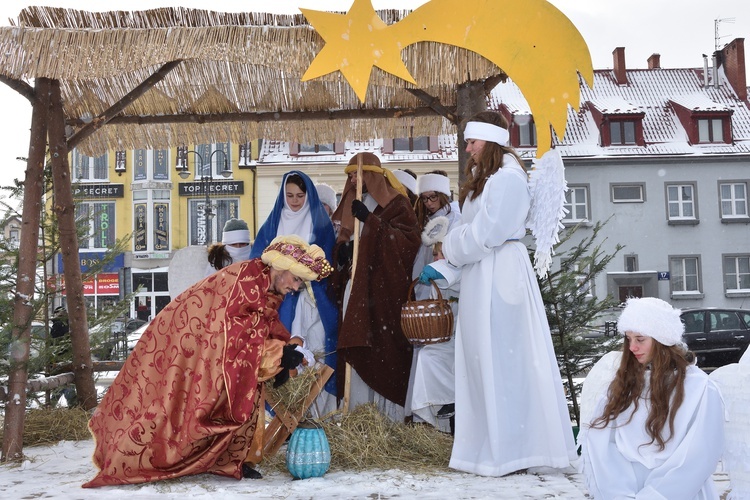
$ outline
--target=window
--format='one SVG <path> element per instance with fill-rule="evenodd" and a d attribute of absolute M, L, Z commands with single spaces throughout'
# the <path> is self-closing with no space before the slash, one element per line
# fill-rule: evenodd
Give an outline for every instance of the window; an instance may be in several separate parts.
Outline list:
<path fill-rule="evenodd" d="M 206 230 L 209 229 L 209 236 L 208 241 L 213 242 L 220 241 L 221 235 L 225 222 L 231 218 L 239 218 L 239 200 L 235 198 L 220 198 L 211 200 L 211 214 L 206 221 L 205 199 L 194 199 L 189 201 L 189 224 L 190 232 L 189 237 L 190 245 L 206 245 L 207 241 L 206 234 Z"/>
<path fill-rule="evenodd" d="M 610 123 L 610 145 L 632 145 L 636 144 L 636 129 L 635 122 L 630 120 L 626 121 L 620 120 L 612 120 Z"/>
<path fill-rule="evenodd" d="M 133 243 L 135 252 L 162 252 L 170 250 L 170 191 L 165 189 L 152 189 L 148 190 L 133 190 L 134 208 L 134 226 Z"/>
<path fill-rule="evenodd" d="M 667 199 L 668 217 L 669 221 L 697 221 L 695 197 L 695 186 L 691 184 L 666 185 L 667 195 Z"/>
<path fill-rule="evenodd" d="M 629 185 L 620 184 L 622 185 L 612 184 L 611 189 L 612 203 L 624 203 L 643 202 L 645 201 L 644 194 L 644 184 L 627 184 Z"/>
<path fill-rule="evenodd" d="M 429 136 L 421 136 L 415 137 L 411 136 L 407 138 L 399 138 L 393 139 L 393 148 L 394 152 L 430 151 Z"/>
<path fill-rule="evenodd" d="M 584 265 L 580 263 L 576 263 L 576 269 L 577 273 L 576 278 L 579 288 L 580 294 L 579 296 L 583 296 L 589 298 L 593 297 L 592 288 L 593 288 L 593 284 L 589 277 L 590 269 L 588 265 Z"/>
<path fill-rule="evenodd" d="M 626 272 L 636 272 L 639 270 L 638 263 L 638 256 L 634 254 L 625 256 L 625 265 L 624 267 Z"/>
<path fill-rule="evenodd" d="M 524 123 L 518 123 L 518 131 L 519 135 L 518 142 L 519 140 L 518 147 L 537 147 L 537 139 L 535 123 L 531 120 L 529 120 Z"/>
<path fill-rule="evenodd" d="M 747 184 L 743 182 L 736 182 L 734 183 L 721 183 L 719 186 L 720 195 L 721 217 L 725 219 L 737 218 L 748 219 L 748 213 Z"/>
<path fill-rule="evenodd" d="M 568 211 L 563 220 L 564 223 L 575 223 L 589 220 L 589 205 L 588 186 L 570 186 L 565 196 L 565 202 L 564 206 Z"/>
<path fill-rule="evenodd" d="M 325 144 L 314 144 L 310 145 L 304 144 L 299 144 L 299 154 L 312 153 L 334 153 L 334 143 L 327 143 Z"/>
<path fill-rule="evenodd" d="M 698 130 L 698 143 L 724 143 L 723 124 L 723 118 L 697 118 Z"/>
<path fill-rule="evenodd" d="M 163 149 L 157 150 L 136 149 L 133 153 L 134 159 L 134 181 L 142 181 L 150 179 L 157 180 L 168 180 L 168 151 Z"/>
<path fill-rule="evenodd" d="M 732 255 L 723 257 L 724 279 L 725 291 L 730 294 L 733 293 L 750 293 L 750 255 L 746 255 L 730 256 Z"/>
<path fill-rule="evenodd" d="M 74 178 L 73 181 L 94 182 L 98 182 L 108 180 L 108 158 L 107 154 L 97 157 L 91 157 L 81 154 L 74 148 L 72 155 L 73 173 Z"/>
<path fill-rule="evenodd" d="M 700 288 L 700 275 L 699 258 L 694 256 L 680 256 L 678 257 L 670 257 L 670 282 L 673 296 L 686 295 L 694 296 L 701 293 Z"/>
<path fill-rule="evenodd" d="M 230 170 L 230 143 L 217 143 L 215 144 L 200 144 L 195 146 L 195 154 L 188 152 L 188 157 L 193 156 L 195 161 L 195 180 L 210 176 L 214 177 L 218 176 L 222 176 L 222 173 L 225 169 Z"/>
<path fill-rule="evenodd" d="M 76 218 L 78 227 L 81 228 L 82 234 L 79 238 L 79 249 L 107 249 L 115 243 L 115 203 L 111 202 L 95 203 L 83 202 L 76 205 Z"/>

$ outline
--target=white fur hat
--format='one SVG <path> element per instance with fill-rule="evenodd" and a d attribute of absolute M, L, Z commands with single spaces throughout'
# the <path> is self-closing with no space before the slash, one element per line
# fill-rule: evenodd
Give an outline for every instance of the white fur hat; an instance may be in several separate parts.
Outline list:
<path fill-rule="evenodd" d="M 450 188 L 450 180 L 447 176 L 431 173 L 425 174 L 418 177 L 417 182 L 417 189 L 416 193 L 420 195 L 426 192 L 432 191 L 445 194 L 445 195 L 450 196 L 451 195 Z"/>
<path fill-rule="evenodd" d="M 403 170 L 397 169 L 392 171 L 394 175 L 401 183 L 405 187 L 412 193 L 417 194 L 417 180 L 410 174 Z"/>
<path fill-rule="evenodd" d="M 682 338 L 684 331 L 684 326 L 680 318 L 680 311 L 674 308 L 665 301 L 652 297 L 644 298 L 631 298 L 627 300 L 626 306 L 619 319 L 617 325 L 619 332 L 623 334 L 628 331 L 650 337 L 666 346 L 672 346 L 683 342 Z"/>
<path fill-rule="evenodd" d="M 320 184 L 315 184 L 316 191 L 321 202 L 329 206 L 332 212 L 336 210 L 337 206 L 337 198 L 334 189 L 330 186 L 321 182 Z"/>

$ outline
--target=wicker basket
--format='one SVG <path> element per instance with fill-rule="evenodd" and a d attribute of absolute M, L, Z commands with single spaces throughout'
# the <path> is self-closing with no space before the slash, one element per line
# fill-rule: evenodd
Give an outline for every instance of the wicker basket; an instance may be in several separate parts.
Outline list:
<path fill-rule="evenodd" d="M 406 303 L 402 305 L 401 318 L 401 326 L 404 334 L 411 344 L 418 346 L 440 343 L 450 340 L 453 333 L 454 317 L 448 300 L 444 299 L 437 285 L 432 280 L 431 283 L 437 292 L 437 299 L 421 300 L 414 300 L 413 289 L 419 280 L 415 280 L 410 286 Z"/>

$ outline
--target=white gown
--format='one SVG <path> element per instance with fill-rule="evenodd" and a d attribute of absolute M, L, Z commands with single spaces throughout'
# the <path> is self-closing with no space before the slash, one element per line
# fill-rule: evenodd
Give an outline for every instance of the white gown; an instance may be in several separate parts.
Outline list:
<path fill-rule="evenodd" d="M 424 421 L 434 426 L 444 432 L 450 432 L 450 424 L 448 419 L 437 419 L 437 413 L 443 405 L 455 402 L 455 334 L 450 341 L 415 348 L 409 391 L 407 398 L 416 421 Z M 436 285 L 440 288 L 443 299 L 458 298 L 460 288 L 460 271 L 446 263 L 444 259 L 431 264 L 445 279 L 435 280 Z M 458 309 L 458 302 L 452 301 L 451 306 L 456 321 Z M 432 293 L 434 299 L 437 295 L 433 287 Z"/>
<path fill-rule="evenodd" d="M 644 428 L 650 405 L 647 399 L 642 401 L 629 424 L 632 408 L 622 413 L 604 429 L 583 428 L 582 440 L 583 470 L 590 494 L 596 499 L 631 499 L 706 500 L 719 498 L 712 481 L 712 476 L 721 457 L 724 443 L 724 412 L 721 394 L 716 386 L 703 371 L 694 366 L 689 366 L 685 383 L 685 398 L 676 415 L 673 438 L 668 441 L 664 450 L 659 451 L 657 444 L 648 444 L 650 439 Z M 594 418 L 602 414 L 607 396 L 600 400 L 593 414 Z"/>
<path fill-rule="evenodd" d="M 462 208 L 462 224 L 450 231 L 443 242 L 443 253 L 450 263 L 461 268 L 461 289 L 456 340 L 456 397 L 455 436 L 450 464 L 451 468 L 488 476 L 500 476 L 529 467 L 566 468 L 576 456 L 571 422 L 540 292 L 526 247 L 518 241 L 507 241 L 521 238 L 526 234 L 525 222 L 530 205 L 530 195 L 526 174 L 514 158 L 506 154 L 503 168 L 489 178 L 481 195 L 473 201 L 468 196 Z"/>
<path fill-rule="evenodd" d="M 305 348 L 312 352 L 315 357 L 317 363 L 324 364 L 326 352 L 325 343 L 325 330 L 313 297 L 305 285 L 300 290 L 295 312 L 295 317 L 292 323 L 291 336 L 303 339 Z M 335 395 L 323 390 L 314 401 L 309 410 L 313 418 L 321 418 L 336 410 L 337 402 Z"/>

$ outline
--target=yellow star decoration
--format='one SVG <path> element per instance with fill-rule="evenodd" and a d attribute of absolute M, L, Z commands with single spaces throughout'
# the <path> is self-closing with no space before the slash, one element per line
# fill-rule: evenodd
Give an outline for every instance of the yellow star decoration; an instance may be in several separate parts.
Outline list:
<path fill-rule="evenodd" d="M 371 71 L 374 66 L 417 85 L 405 66 L 400 54 L 405 47 L 415 43 L 429 41 L 457 46 L 481 55 L 505 71 L 524 94 L 537 124 L 538 143 L 537 156 L 541 157 L 552 145 L 552 128 L 559 138 L 565 137 L 568 105 L 578 108 L 580 99 L 579 74 L 591 84 L 593 80 L 593 69 L 587 45 L 577 29 L 564 14 L 546 0 L 430 0 L 395 24 L 388 26 L 376 14 L 370 0 L 356 0 L 346 15 L 308 10 L 301 10 L 326 43 L 303 76 L 302 82 L 339 70 L 354 90 L 361 102 L 365 101 Z M 439 66 L 443 61 L 424 61 L 419 64 Z"/>
<path fill-rule="evenodd" d="M 373 8 L 370 0 L 356 0 L 349 12 L 345 15 L 305 9 L 300 9 L 310 23 L 325 41 L 326 45 L 317 55 L 303 76 L 302 81 L 313 79 L 338 70 L 342 73 L 354 90 L 360 101 L 364 102 L 373 65 L 416 85 L 415 81 L 407 69 L 400 54 L 403 47 L 397 38 L 397 33 L 382 21 Z"/>

